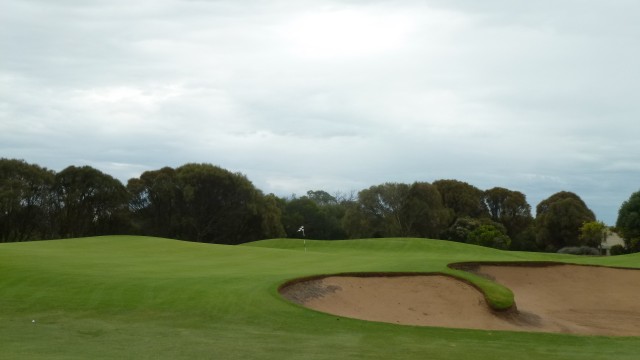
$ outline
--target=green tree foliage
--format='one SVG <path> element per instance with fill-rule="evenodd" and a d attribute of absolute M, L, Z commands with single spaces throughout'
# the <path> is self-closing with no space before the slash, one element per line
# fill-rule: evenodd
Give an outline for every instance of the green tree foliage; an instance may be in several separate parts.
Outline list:
<path fill-rule="evenodd" d="M 406 236 L 433 238 L 437 238 L 448 226 L 452 216 L 450 211 L 443 205 L 441 195 L 438 190 L 434 185 L 423 182 L 416 182 L 410 186 L 406 199 L 403 202 L 400 213 Z"/>
<path fill-rule="evenodd" d="M 286 233 L 281 220 L 282 218 L 282 213 L 280 205 L 280 199 L 273 194 L 269 194 L 262 197 L 259 202 L 258 211 L 260 222 L 260 239 L 279 238 L 286 236 Z"/>
<path fill-rule="evenodd" d="M 159 170 L 145 172 L 137 179 L 131 179 L 127 186 L 132 196 L 131 204 L 135 225 L 140 233 L 200 242 L 231 244 L 237 244 L 269 237 L 279 237 L 285 235 L 281 223 L 278 202 L 275 196 L 264 196 L 243 174 L 233 173 L 211 164 L 187 164 L 175 169 L 166 167 Z"/>
<path fill-rule="evenodd" d="M 450 212 L 444 207 L 440 194 L 432 184 L 418 182 L 411 185 L 396 183 L 387 183 L 370 187 L 358 193 L 358 199 L 354 205 L 349 207 L 343 222 L 345 229 L 350 237 L 377 237 L 410 236 L 435 237 L 446 228 L 450 218 Z"/>
<path fill-rule="evenodd" d="M 640 191 L 639 191 L 632 194 L 629 199 L 624 202 L 621 206 L 618 213 L 618 217 L 616 222 L 616 226 L 623 238 L 628 251 L 635 252 L 640 252 Z"/>
<path fill-rule="evenodd" d="M 7 159 L 1 158 L 0 163 L 0 242 L 8 242 L 52 238 L 50 217 L 52 204 L 51 189 L 55 173 L 36 165 L 28 164 L 21 160 Z"/>
<path fill-rule="evenodd" d="M 622 255 L 627 253 L 627 252 L 624 246 L 617 244 L 615 245 L 613 245 L 610 249 L 610 255 L 614 256 L 617 255 Z"/>
<path fill-rule="evenodd" d="M 62 237 L 76 237 L 124 233 L 128 232 L 127 224 L 129 197 L 127 190 L 118 180 L 89 166 L 78 167 L 70 166 L 55 175 L 53 191 L 55 198 L 55 218 L 57 225 L 57 236 Z"/>
<path fill-rule="evenodd" d="M 527 251 L 534 252 L 544 250 L 539 247 L 536 237 L 536 229 L 535 224 L 533 221 L 529 226 L 512 238 L 510 250 L 519 251 Z"/>
<path fill-rule="evenodd" d="M 403 226 L 401 215 L 401 210 L 409 191 L 409 185 L 398 183 L 387 183 L 373 186 L 358 193 L 357 207 L 351 210 L 357 211 L 361 214 L 349 216 L 359 221 L 364 226 L 360 229 L 362 237 L 376 237 L 405 236 L 406 232 Z"/>
<path fill-rule="evenodd" d="M 133 233 L 204 242 L 235 244 L 261 239 L 286 236 L 299 237 L 298 228 L 304 224 L 307 237 L 317 239 L 334 239 L 403 236 L 441 238 L 501 248 L 534 251 L 540 250 L 553 251 L 568 246 L 598 246 L 603 225 L 577 195 L 569 192 L 558 192 L 537 205 L 537 219 L 532 222 L 531 209 L 523 193 L 497 187 L 484 191 L 466 183 L 455 180 L 439 180 L 433 183 L 417 182 L 412 184 L 386 183 L 370 187 L 350 196 L 332 195 L 322 190 L 310 190 L 301 198 L 281 199 L 272 194 L 264 196 L 243 174 L 233 173 L 211 164 L 187 164 L 175 169 L 168 167 L 143 173 L 139 178 L 130 179 L 126 187 L 112 177 L 88 166 L 79 167 L 71 166 L 58 173 L 18 160 L 0 159 L 0 242 L 125 233 Z M 621 207 L 617 223 L 629 251 L 640 251 L 640 192 L 636 192 Z"/>
<path fill-rule="evenodd" d="M 469 217 L 460 217 L 442 234 L 442 238 L 448 240 L 465 243 L 468 241 L 469 234 L 478 227 L 482 225 L 482 220 Z"/>
<path fill-rule="evenodd" d="M 503 232 L 500 228 L 493 225 L 481 225 L 475 229 L 468 234 L 468 243 L 489 247 L 500 249 L 508 249 L 511 244 L 511 240 L 508 235 Z"/>
<path fill-rule="evenodd" d="M 316 236 L 323 239 L 329 239 L 333 240 L 340 239 L 345 239 L 347 235 L 342 226 L 342 219 L 344 218 L 346 211 L 346 207 L 349 202 L 347 199 L 331 195 L 324 191 L 319 190 L 317 191 L 308 191 L 307 196 L 317 204 L 320 210 L 320 216 L 323 222 L 325 230 L 317 234 Z M 317 229 L 313 228 L 308 230 L 310 230 L 312 235 L 316 232 Z"/>
<path fill-rule="evenodd" d="M 526 200 L 526 196 L 522 192 L 514 191 L 499 187 L 495 187 L 485 191 L 483 195 L 483 202 L 488 210 L 489 216 L 493 221 L 501 223 L 507 229 L 507 233 L 510 237 L 515 238 L 531 225 L 533 221 L 531 213 L 531 207 Z"/>
<path fill-rule="evenodd" d="M 362 209 L 359 201 L 354 201 L 345 204 L 345 213 L 342 219 L 341 224 L 342 228 L 345 232 L 348 238 L 355 239 L 374 237 L 369 226 L 369 218 Z"/>
<path fill-rule="evenodd" d="M 307 196 L 285 200 L 285 204 L 283 214 L 283 224 L 288 237 L 302 237 L 302 234 L 298 232 L 300 226 L 304 226 L 306 238 L 330 240 L 335 239 L 344 239 L 346 235 L 341 226 L 341 221 L 344 214 L 344 207 L 338 203 L 334 197 L 323 191 L 309 191 Z"/>
<path fill-rule="evenodd" d="M 512 242 L 510 237 L 506 233 L 506 229 L 503 225 L 488 218 L 482 218 L 460 217 L 443 234 L 444 238 L 449 240 L 497 248 L 500 249 L 506 249 L 510 248 Z"/>
<path fill-rule="evenodd" d="M 181 213 L 184 206 L 182 198 L 182 191 L 178 183 L 176 172 L 173 168 L 165 167 L 158 170 L 144 172 L 139 178 L 133 178 L 128 181 L 127 188 L 132 197 L 130 204 L 133 215 L 133 222 L 138 233 L 169 238 L 178 236 L 181 220 Z"/>
<path fill-rule="evenodd" d="M 441 196 L 443 205 L 447 208 L 452 210 L 453 214 L 451 218 L 452 222 L 461 217 L 481 218 L 487 215 L 487 209 L 483 199 L 483 191 L 465 182 L 446 179 L 448 180 L 436 180 L 433 184 Z"/>
<path fill-rule="evenodd" d="M 578 195 L 571 192 L 562 191 L 552 195 L 538 204 L 536 220 L 537 241 L 544 250 L 554 252 L 566 246 L 575 246 L 580 245 L 580 228 L 584 222 L 595 221 L 595 215 L 587 206 Z"/>
<path fill-rule="evenodd" d="M 580 244 L 588 247 L 595 248 L 599 249 L 606 240 L 608 228 L 602 221 L 591 221 L 583 223 L 580 229 L 580 234 L 579 236 Z"/>
<path fill-rule="evenodd" d="M 321 190 L 308 190 L 306 196 L 311 200 L 317 204 L 318 206 L 322 206 L 337 205 L 338 201 L 336 198 L 325 191 Z"/>
<path fill-rule="evenodd" d="M 178 236 L 187 240 L 212 243 L 237 244 L 256 240 L 262 238 L 263 218 L 259 212 L 262 195 L 244 175 L 237 173 L 232 173 L 219 167 L 208 164 L 186 164 L 176 169 L 176 177 L 179 188 L 182 202 Z"/>

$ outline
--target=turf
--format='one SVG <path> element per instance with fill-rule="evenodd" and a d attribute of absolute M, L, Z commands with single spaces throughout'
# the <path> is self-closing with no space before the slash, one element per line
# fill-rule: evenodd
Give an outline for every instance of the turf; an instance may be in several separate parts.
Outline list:
<path fill-rule="evenodd" d="M 176 359 L 180 358 L 201 359 L 484 359 L 509 358 L 532 359 L 636 359 L 640 338 L 618 338 L 450 329 L 393 325 L 342 318 L 309 310 L 283 300 L 277 292 L 278 286 L 287 280 L 308 275 L 353 272 L 445 272 L 466 277 L 485 290 L 496 306 L 507 306 L 511 300 L 509 289 L 446 267 L 448 263 L 464 261 L 559 261 L 635 267 L 640 263 L 640 256 L 635 255 L 601 258 L 587 258 L 564 255 L 509 252 L 451 242 L 422 239 L 389 239 L 334 241 L 306 241 L 306 251 L 302 240 L 282 239 L 262 241 L 239 246 L 212 245 L 146 237 L 115 236 L 23 243 L 0 244 L 0 358 L 14 359 Z"/>

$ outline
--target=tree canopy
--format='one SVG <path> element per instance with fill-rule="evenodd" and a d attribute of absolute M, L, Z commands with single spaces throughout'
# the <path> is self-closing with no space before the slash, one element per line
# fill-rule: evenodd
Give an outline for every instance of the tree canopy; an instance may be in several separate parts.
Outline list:
<path fill-rule="evenodd" d="M 531 214 L 531 207 L 528 203 L 524 194 L 518 191 L 513 191 L 505 188 L 497 187 L 484 191 L 482 200 L 488 210 L 490 218 L 495 221 L 504 225 L 509 236 L 514 237 L 524 231 L 527 227 L 531 225 L 533 218 Z"/>
<path fill-rule="evenodd" d="M 51 190 L 54 180 L 55 173 L 37 165 L 28 164 L 21 160 L 7 159 L 1 158 L 0 163 L 0 242 L 9 242 L 30 240 L 41 238 L 46 239 L 52 236 L 51 222 L 48 221 L 53 204 Z"/>
<path fill-rule="evenodd" d="M 126 214 L 129 202 L 129 194 L 124 186 L 116 179 L 90 166 L 75 167 L 70 166 L 55 175 L 53 190 L 55 198 L 54 217 L 58 226 L 57 233 L 59 237 L 75 237 L 108 234 L 128 233 Z"/>
<path fill-rule="evenodd" d="M 273 199 L 266 199 L 243 174 L 233 173 L 211 164 L 187 164 L 175 169 L 167 168 L 143 173 L 139 179 L 131 179 L 127 185 L 134 196 L 132 203 L 134 215 L 141 227 L 150 231 L 155 235 L 200 242 L 234 244 L 261 239 L 265 233 L 275 236 L 283 234 L 277 206 Z"/>
<path fill-rule="evenodd" d="M 538 204 L 535 222 L 531 215 L 531 208 L 523 193 L 499 187 L 483 190 L 462 181 L 450 179 L 408 184 L 387 182 L 345 195 L 337 192 L 335 196 L 323 190 L 308 190 L 304 196 L 279 197 L 273 194 L 265 195 L 242 174 L 232 172 L 215 165 L 190 163 L 176 168 L 166 167 L 145 172 L 129 180 L 126 186 L 111 176 L 89 166 L 69 166 L 58 173 L 20 160 L 0 159 L 0 242 L 116 234 L 139 234 L 210 243 L 237 244 L 261 239 L 283 237 L 300 237 L 299 228 L 304 225 L 306 237 L 314 239 L 338 239 L 384 237 L 417 237 L 446 239 L 506 249 L 556 251 L 562 247 L 582 245 L 597 246 L 602 223 L 596 222 L 594 214 L 576 194 L 564 191 L 554 194 Z M 617 224 L 630 250 L 640 250 L 640 192 L 634 194 L 621 207 Z"/>
<path fill-rule="evenodd" d="M 443 205 L 452 211 L 451 221 L 461 217 L 481 218 L 487 215 L 487 210 L 486 205 L 483 201 L 483 192 L 476 187 L 465 182 L 449 179 L 433 181 L 433 185 L 441 195 Z"/>
<path fill-rule="evenodd" d="M 640 191 L 639 191 L 632 194 L 629 199 L 624 202 L 619 209 L 618 216 L 616 223 L 616 227 L 620 232 L 624 240 L 628 250 L 636 252 L 640 251 Z"/>
<path fill-rule="evenodd" d="M 537 240 L 540 246 L 547 251 L 556 251 L 564 247 L 582 245 L 580 239 L 580 229 L 584 222 L 596 221 L 594 214 L 579 196 L 571 192 L 562 191 L 554 194 L 538 204 L 536 220 Z"/>

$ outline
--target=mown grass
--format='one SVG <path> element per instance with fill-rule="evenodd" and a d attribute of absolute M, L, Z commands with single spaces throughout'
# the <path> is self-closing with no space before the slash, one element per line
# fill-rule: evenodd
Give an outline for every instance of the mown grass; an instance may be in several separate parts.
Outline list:
<path fill-rule="evenodd" d="M 509 303 L 509 291 L 493 283 L 447 267 L 448 263 L 468 261 L 562 261 L 636 267 L 640 257 L 635 255 L 605 258 L 583 258 L 567 255 L 508 252 L 450 242 L 421 239 L 387 239 L 336 241 L 307 241 L 306 252 L 302 240 L 282 239 L 264 241 L 238 246 L 211 245 L 145 237 L 115 236 L 105 237 L 6 244 L 0 244 L 0 358 L 14 359 L 178 359 L 481 359 L 511 358 L 528 359 L 636 359 L 640 338 L 618 338 L 450 329 L 393 325 L 342 318 L 309 310 L 282 300 L 276 288 L 287 280 L 308 275 L 353 272 L 445 272 L 474 281 L 499 305 Z"/>

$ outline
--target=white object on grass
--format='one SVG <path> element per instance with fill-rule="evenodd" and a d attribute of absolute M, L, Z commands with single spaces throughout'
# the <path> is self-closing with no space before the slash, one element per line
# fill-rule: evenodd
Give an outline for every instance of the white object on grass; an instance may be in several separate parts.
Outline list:
<path fill-rule="evenodd" d="M 303 238 L 303 242 L 305 251 L 306 253 L 306 238 L 304 230 L 304 226 L 301 226 L 298 230 L 297 232 L 302 232 Z"/>

